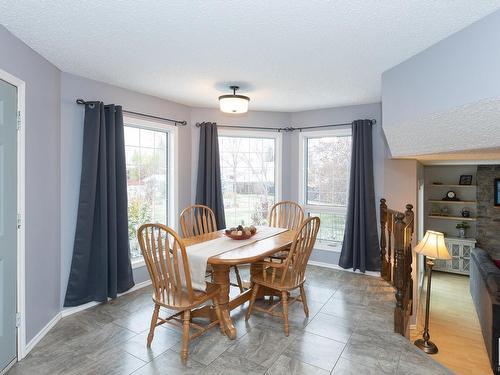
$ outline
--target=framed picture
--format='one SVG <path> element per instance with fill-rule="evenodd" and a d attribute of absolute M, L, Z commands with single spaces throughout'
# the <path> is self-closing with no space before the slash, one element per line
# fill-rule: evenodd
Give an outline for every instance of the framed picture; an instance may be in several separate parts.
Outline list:
<path fill-rule="evenodd" d="M 494 180 L 494 205 L 496 206 L 500 206 L 500 178 L 498 178 Z"/>
<path fill-rule="evenodd" d="M 461 175 L 460 177 L 459 184 L 462 185 L 470 185 L 472 184 L 472 180 L 473 176 L 471 175 Z"/>

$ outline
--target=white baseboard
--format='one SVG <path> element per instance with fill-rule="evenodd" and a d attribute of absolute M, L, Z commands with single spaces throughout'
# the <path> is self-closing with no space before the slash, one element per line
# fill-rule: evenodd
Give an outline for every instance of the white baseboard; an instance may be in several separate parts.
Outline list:
<path fill-rule="evenodd" d="M 309 260 L 308 264 L 321 267 L 339 270 L 347 272 L 364 274 L 367 275 L 371 276 L 380 277 L 380 272 L 367 271 L 363 273 L 358 270 L 354 271 L 350 269 L 345 269 L 335 264 L 323 262 L 321 262 Z"/>
<path fill-rule="evenodd" d="M 61 312 L 61 314 L 63 318 L 82 311 L 100 304 L 102 303 L 100 302 L 93 301 L 88 303 L 74 307 L 63 308 Z M 151 280 L 148 280 L 137 284 L 126 292 L 118 294 L 117 298 L 118 297 L 122 296 L 142 288 L 151 285 Z"/>
<path fill-rule="evenodd" d="M 309 260 L 308 263 L 310 265 L 312 265 L 326 268 L 335 269 L 341 269 L 338 265 L 332 264 L 331 263 L 321 262 Z"/>
<path fill-rule="evenodd" d="M 61 317 L 64 318 L 66 317 L 95 306 L 101 304 L 101 302 L 92 301 L 85 304 L 73 307 L 67 307 L 62 309 L 61 313 Z"/>
<path fill-rule="evenodd" d="M 134 285 L 134 287 L 123 293 L 118 294 L 118 297 L 122 296 L 145 287 L 151 285 L 152 283 L 150 279 L 145 281 Z"/>
<path fill-rule="evenodd" d="M 63 315 L 59 312 L 53 317 L 49 323 L 38 332 L 30 341 L 26 346 L 24 352 L 24 357 L 28 354 L 41 339 L 61 320 L 62 316 Z M 20 361 L 23 358 L 19 358 Z"/>
<path fill-rule="evenodd" d="M 17 361 L 17 358 L 14 359 L 14 360 L 7 365 L 4 369 L 0 370 L 0 375 L 4 375 L 7 374 L 8 371 L 14 366 Z"/>
<path fill-rule="evenodd" d="M 64 317 L 66 317 L 78 312 L 82 311 L 100 304 L 100 302 L 94 302 L 94 301 L 75 307 L 65 308 L 60 312 L 40 331 L 37 334 L 26 346 L 23 355 L 24 353 L 23 359 L 33 348 L 50 330 L 55 324 Z M 151 284 L 151 280 L 148 280 L 137 284 L 129 290 L 123 293 L 118 294 L 118 297 L 122 296 L 147 286 Z M 20 361 L 23 358 L 19 358 Z"/>

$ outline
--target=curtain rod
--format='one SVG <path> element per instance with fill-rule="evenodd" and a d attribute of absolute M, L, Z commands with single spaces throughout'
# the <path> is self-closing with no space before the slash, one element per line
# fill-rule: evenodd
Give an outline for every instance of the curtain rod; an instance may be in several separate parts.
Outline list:
<path fill-rule="evenodd" d="M 174 126 L 181 125 L 181 126 L 185 126 L 187 125 L 187 121 L 183 120 L 183 121 L 166 118 L 152 115 L 138 112 L 131 111 L 123 109 L 123 113 L 135 115 L 154 119 L 170 122 L 174 124 Z M 82 99 L 78 99 L 77 98 L 76 103 L 80 105 L 91 104 L 100 103 L 97 101 L 86 101 Z"/>
<path fill-rule="evenodd" d="M 278 128 L 274 127 L 257 127 L 245 126 L 217 124 L 219 128 L 230 128 L 239 129 L 262 130 L 267 130 L 281 132 L 292 132 L 297 131 L 301 132 L 304 130 L 323 128 L 345 126 L 351 126 L 353 123 L 341 123 L 337 124 L 333 124 L 312 126 L 296 127 L 288 126 L 290 127 L 282 127 Z M 375 125 L 377 120 L 373 119 L 371 121 L 371 125 Z M 204 123 L 196 123 L 196 127 L 201 127 Z"/>

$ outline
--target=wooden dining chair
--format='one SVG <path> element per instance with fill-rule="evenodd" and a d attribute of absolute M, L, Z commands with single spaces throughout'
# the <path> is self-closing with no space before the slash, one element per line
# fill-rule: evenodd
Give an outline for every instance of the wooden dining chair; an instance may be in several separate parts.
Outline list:
<path fill-rule="evenodd" d="M 284 228 L 291 230 L 296 230 L 302 223 L 304 219 L 304 211 L 300 205 L 292 201 L 283 201 L 277 203 L 271 208 L 268 221 L 270 226 Z M 287 257 L 288 250 L 284 250 L 272 255 L 270 259 L 282 262 Z"/>
<path fill-rule="evenodd" d="M 252 294 L 245 320 L 249 319 L 253 309 L 284 318 L 284 332 L 287 337 L 289 333 L 288 314 L 288 305 L 298 300 L 303 303 L 304 312 L 307 318 L 309 314 L 304 286 L 306 266 L 315 242 L 320 225 L 320 219 L 317 217 L 311 217 L 302 223 L 295 234 L 291 247 L 284 262 L 280 263 L 269 261 L 264 261 L 259 263 L 259 267 L 256 267 L 257 272 L 251 275 L 251 282 Z M 260 307 L 254 305 L 260 286 L 275 290 L 281 293 L 281 300 L 267 308 Z M 289 293 L 298 288 L 300 289 L 300 295 L 289 300 Z M 281 314 L 274 311 L 279 305 L 283 306 Z"/>
<path fill-rule="evenodd" d="M 193 237 L 217 231 L 217 227 L 215 215 L 211 208 L 204 205 L 196 204 L 186 208 L 181 212 L 180 219 L 180 224 L 183 237 L 186 238 Z M 232 286 L 237 286 L 242 294 L 244 291 L 243 285 L 239 271 L 237 266 L 233 266 L 236 276 L 237 284 Z M 212 273 L 209 268 L 209 273 Z"/>
<path fill-rule="evenodd" d="M 304 211 L 300 205 L 292 201 L 281 201 L 272 206 L 269 216 L 269 226 L 274 227 L 286 228 L 290 230 L 296 230 L 302 223 L 304 219 Z"/>
<path fill-rule="evenodd" d="M 161 224 L 143 224 L 138 231 L 138 238 L 140 246 L 154 289 L 153 300 L 155 305 L 151 321 L 150 329 L 147 339 L 147 347 L 151 346 L 156 326 L 166 323 L 182 326 L 182 340 L 181 359 L 186 360 L 188 356 L 188 349 L 189 341 L 199 336 L 218 323 L 222 331 L 224 331 L 218 299 L 220 287 L 211 283 L 207 283 L 207 287 L 205 292 L 193 290 L 192 286 L 188 259 L 185 248 L 178 234 L 173 230 Z M 205 326 L 199 325 L 191 322 L 191 310 L 205 303 L 211 299 L 216 312 L 217 320 Z M 159 317 L 161 306 L 178 312 L 165 318 Z M 189 335 L 190 327 L 197 329 L 195 333 Z"/>

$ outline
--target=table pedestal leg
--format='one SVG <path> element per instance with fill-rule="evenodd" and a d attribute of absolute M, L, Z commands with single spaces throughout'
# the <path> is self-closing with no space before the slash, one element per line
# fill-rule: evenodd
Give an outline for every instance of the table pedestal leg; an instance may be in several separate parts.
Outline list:
<path fill-rule="evenodd" d="M 230 316 L 229 302 L 230 284 L 230 279 L 229 274 L 230 270 L 229 266 L 223 265 L 213 265 L 214 283 L 220 286 L 219 302 L 221 311 L 222 322 L 224 326 L 224 330 L 227 336 L 231 339 L 236 339 L 236 329 L 234 326 Z"/>

